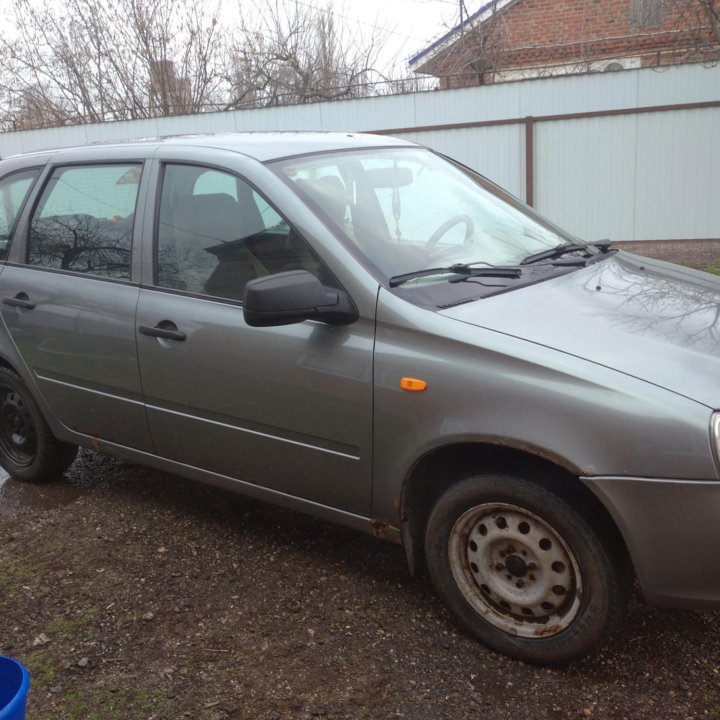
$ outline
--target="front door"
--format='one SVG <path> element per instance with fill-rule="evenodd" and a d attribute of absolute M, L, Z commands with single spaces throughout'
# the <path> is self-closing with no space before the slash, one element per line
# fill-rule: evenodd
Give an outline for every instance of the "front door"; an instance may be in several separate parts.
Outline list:
<path fill-rule="evenodd" d="M 162 173 L 162 186 L 156 230 L 156 274 L 154 286 L 141 289 L 138 311 L 138 354 L 150 428 L 158 454 L 212 472 L 355 513 L 368 515 L 370 507 L 373 320 L 364 318 L 345 328 L 310 322 L 272 328 L 252 328 L 244 323 L 241 302 L 246 281 L 260 275 L 302 268 L 314 273 L 326 284 L 334 282 L 321 260 L 280 214 L 240 177 L 195 165 L 165 164 Z"/>

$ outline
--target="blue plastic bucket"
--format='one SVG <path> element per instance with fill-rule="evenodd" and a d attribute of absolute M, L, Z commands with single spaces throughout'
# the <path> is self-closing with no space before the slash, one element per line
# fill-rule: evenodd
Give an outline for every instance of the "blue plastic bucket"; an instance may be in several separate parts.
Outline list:
<path fill-rule="evenodd" d="M 30 684 L 29 676 L 22 664 L 12 658 L 0 657 L 0 720 L 25 720 L 26 700 Z"/>

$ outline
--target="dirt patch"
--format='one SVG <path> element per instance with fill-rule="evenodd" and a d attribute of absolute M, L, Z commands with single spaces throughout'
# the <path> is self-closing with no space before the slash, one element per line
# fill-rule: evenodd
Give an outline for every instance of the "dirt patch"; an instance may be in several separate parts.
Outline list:
<path fill-rule="evenodd" d="M 84 451 L 63 482 L 33 487 L 6 480 L 0 487 L 0 653 L 19 658 L 30 669 L 32 684 L 28 708 L 28 720 L 272 719 L 319 718 L 497 719 L 580 718 L 720 718 L 720 613 L 685 613 L 651 610 L 635 599 L 617 636 L 602 653 L 565 671 L 533 668 L 493 654 L 463 634 L 436 600 L 427 578 L 409 578 L 401 548 L 356 532 L 228 493 Z"/>

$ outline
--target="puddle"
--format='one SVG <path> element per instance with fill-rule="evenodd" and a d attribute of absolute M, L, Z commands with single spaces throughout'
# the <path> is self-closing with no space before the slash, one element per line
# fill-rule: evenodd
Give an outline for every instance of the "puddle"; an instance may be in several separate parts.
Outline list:
<path fill-rule="evenodd" d="M 7 472 L 0 468 L 0 517 L 17 517 L 29 511 L 45 511 L 71 503 L 83 494 L 81 489 L 62 480 L 40 484 L 26 483 L 18 481 L 10 477 Z"/>

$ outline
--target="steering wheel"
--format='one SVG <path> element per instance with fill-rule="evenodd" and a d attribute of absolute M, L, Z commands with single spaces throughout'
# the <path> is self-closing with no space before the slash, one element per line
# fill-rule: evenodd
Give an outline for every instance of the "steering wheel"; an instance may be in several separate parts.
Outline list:
<path fill-rule="evenodd" d="M 474 233 L 474 223 L 471 217 L 466 214 L 459 214 L 449 218 L 440 225 L 432 234 L 426 242 L 426 249 L 432 249 L 446 233 L 457 224 L 463 223 L 466 228 L 465 236 L 463 242 L 466 244 Z"/>

